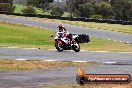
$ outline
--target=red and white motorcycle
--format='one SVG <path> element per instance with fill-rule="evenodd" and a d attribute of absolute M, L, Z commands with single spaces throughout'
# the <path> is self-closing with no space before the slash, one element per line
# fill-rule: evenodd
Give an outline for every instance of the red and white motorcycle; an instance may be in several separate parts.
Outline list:
<path fill-rule="evenodd" d="M 69 50 L 74 50 L 75 52 L 79 52 L 80 50 L 80 46 L 78 42 L 77 43 L 77 38 L 80 37 L 76 34 L 70 34 L 61 32 L 57 32 L 55 36 L 54 35 L 55 42 L 55 46 L 58 51 Z M 53 37 L 53 36 L 52 35 L 52 37 Z"/>

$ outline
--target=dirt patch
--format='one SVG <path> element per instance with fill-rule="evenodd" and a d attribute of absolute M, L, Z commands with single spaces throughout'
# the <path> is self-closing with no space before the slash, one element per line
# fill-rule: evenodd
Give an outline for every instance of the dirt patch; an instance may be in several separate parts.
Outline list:
<path fill-rule="evenodd" d="M 52 86 L 54 85 L 50 86 L 46 87 L 48 88 L 132 88 L 132 83 L 128 84 L 88 84 L 81 86 L 77 84 L 71 84 L 57 85 Z"/>
<path fill-rule="evenodd" d="M 64 62 L 66 61 L 62 62 L 58 61 L 54 61 L 50 62 L 52 61 L 48 61 L 34 60 L 15 60 L 11 59 L 13 60 L 5 59 L 1 59 L 0 62 L 0 69 L 5 70 L 27 70 L 36 69 L 51 68 L 63 67 L 78 66 L 85 66 L 92 65 L 96 65 L 96 63 L 94 62 L 80 62 L 82 63 L 76 62 Z"/>

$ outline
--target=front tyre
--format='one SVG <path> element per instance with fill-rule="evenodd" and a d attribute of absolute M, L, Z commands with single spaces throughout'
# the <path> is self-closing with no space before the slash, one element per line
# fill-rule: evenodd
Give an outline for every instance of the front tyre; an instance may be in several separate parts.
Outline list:
<path fill-rule="evenodd" d="M 80 45 L 78 44 L 74 45 L 72 47 L 75 52 L 79 52 L 80 50 Z"/>
<path fill-rule="evenodd" d="M 55 45 L 56 49 L 60 52 L 63 51 L 63 45 L 61 44 L 55 43 Z"/>

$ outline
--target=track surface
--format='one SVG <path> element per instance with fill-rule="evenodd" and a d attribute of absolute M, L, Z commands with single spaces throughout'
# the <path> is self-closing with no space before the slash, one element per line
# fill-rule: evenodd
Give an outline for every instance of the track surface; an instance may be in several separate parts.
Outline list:
<path fill-rule="evenodd" d="M 50 60 L 67 61 L 88 61 L 105 62 L 132 62 L 132 52 L 102 52 L 86 51 L 82 51 L 78 53 L 77 53 L 73 51 L 69 51 L 59 52 L 56 50 L 49 50 L 30 49 L 14 48 L 0 48 L 0 58 L 9 58 L 14 59 L 12 58 L 19 59 L 35 59 L 46 60 Z"/>
<path fill-rule="evenodd" d="M 132 75 L 132 69 L 131 71 L 132 65 L 132 52 L 116 52 L 118 53 L 112 52 L 102 52 L 86 51 L 82 51 L 78 53 L 71 51 L 58 52 L 55 50 L 28 49 L 12 48 L 0 48 L 0 58 L 17 59 L 31 59 L 50 60 L 69 61 L 95 61 L 101 63 L 102 65 L 95 66 L 91 66 L 85 67 L 87 73 L 95 73 L 93 74 L 100 73 L 106 73 L 104 74 L 113 73 L 124 73 Z M 55 84 L 72 83 L 76 83 L 75 78 L 75 76 L 77 72 L 77 68 L 75 67 L 69 67 L 65 68 L 61 68 L 45 69 L 36 70 L 24 71 L 0 71 L 0 88 L 11 88 L 15 87 L 28 88 L 38 88 L 48 84 Z M 105 38 L 119 41 L 132 43 L 132 36 L 131 34 L 127 34 L 115 32 L 100 30 L 96 29 L 84 28 L 76 26 L 66 25 L 66 28 L 70 31 L 68 32 L 77 33 L 83 33 L 88 34 L 91 36 L 95 36 L 101 38 Z M 30 25 L 35 26 L 57 30 L 57 25 L 59 25 L 55 23 L 41 22 L 37 20 L 25 19 L 10 17 L 4 16 L 0 16 L 0 20 L 3 21 L 7 21 Z"/>
<path fill-rule="evenodd" d="M 111 52 L 97 52 L 85 51 L 87 52 L 82 51 L 78 53 L 71 51 L 58 52 L 55 50 L 28 49 L 12 48 L 0 48 L 0 58 L 8 58 L 13 59 L 11 58 L 20 59 L 31 59 L 50 60 L 69 61 L 79 61 L 77 60 L 84 61 L 95 61 L 101 63 L 100 65 L 95 66 L 91 66 L 83 67 L 86 69 L 87 73 L 91 73 L 96 74 L 96 73 L 107 74 L 118 74 L 122 73 L 124 74 L 128 74 L 132 75 L 132 69 L 131 71 L 132 65 L 132 61 L 131 56 L 132 58 L 132 54 L 131 52 L 125 53 L 127 52 L 119 52 L 115 53 Z M 0 88 L 11 88 L 15 87 L 26 88 L 42 88 L 47 85 L 52 85 L 68 83 L 68 84 L 75 83 L 76 83 L 75 77 L 77 73 L 77 67 L 67 67 L 65 68 L 60 68 L 44 69 L 24 71 L 0 71 Z"/>
<path fill-rule="evenodd" d="M 36 70 L 22 71 L 0 71 L 0 88 L 44 88 L 44 86 L 49 85 L 65 84 L 69 84 L 76 83 L 76 77 L 75 77 L 77 73 L 77 67 L 68 67 L 66 68 L 61 68 L 45 69 Z M 100 65 L 98 66 L 93 66 L 83 67 L 86 69 L 87 73 L 92 74 L 90 73 L 94 74 L 98 73 L 105 74 L 128 74 L 132 75 L 132 69 L 131 71 L 132 65 L 121 65 L 123 66 L 117 65 Z"/>
<path fill-rule="evenodd" d="M 91 36 L 94 36 L 100 38 L 104 38 L 108 39 L 115 40 L 128 43 L 132 43 L 132 34 L 121 33 L 117 32 L 108 31 L 96 29 L 88 28 L 84 28 L 82 27 L 69 25 L 65 24 L 66 29 L 68 29 L 68 31 L 72 33 L 87 34 Z M 38 20 L 34 20 L 30 19 L 26 18 L 28 19 L 23 18 L 25 19 L 13 17 L 9 16 L 10 17 L 6 16 L 0 16 L 0 20 L 2 21 L 6 21 L 18 23 L 29 25 L 35 26 L 39 27 L 46 28 L 54 30 L 58 30 L 58 24 L 56 23 L 42 22 Z"/>

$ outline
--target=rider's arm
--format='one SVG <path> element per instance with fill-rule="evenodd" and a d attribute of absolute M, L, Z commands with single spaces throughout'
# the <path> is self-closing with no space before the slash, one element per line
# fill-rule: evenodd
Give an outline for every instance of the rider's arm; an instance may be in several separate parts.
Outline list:
<path fill-rule="evenodd" d="M 67 30 L 64 28 L 63 28 L 65 33 L 67 33 Z"/>

